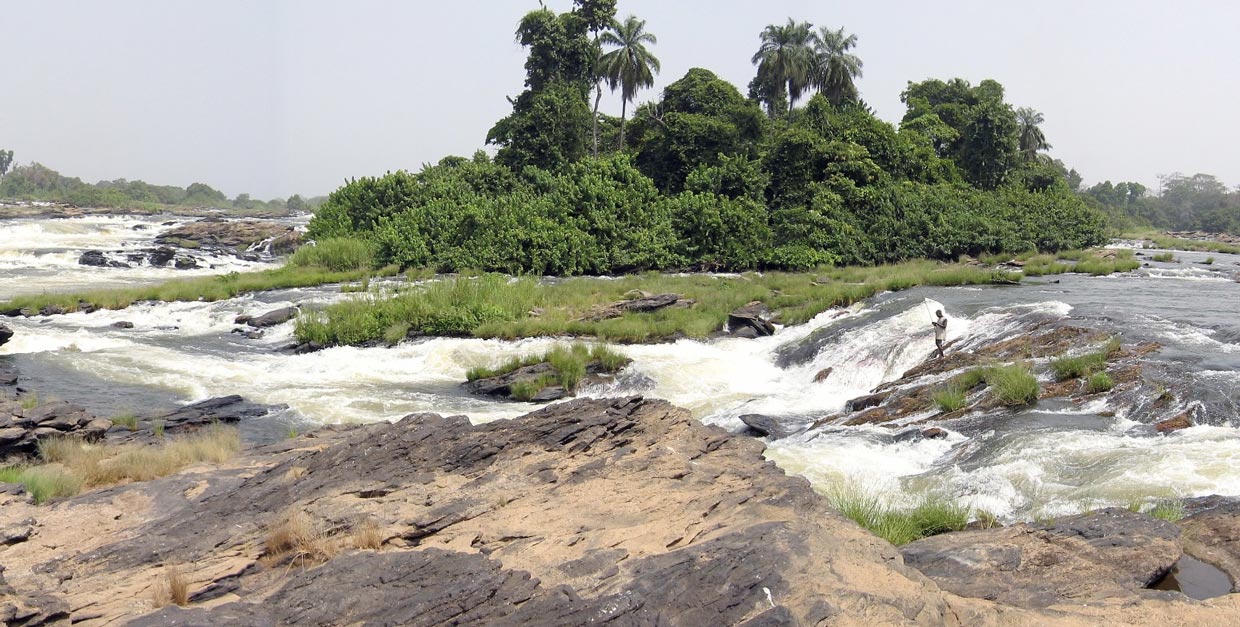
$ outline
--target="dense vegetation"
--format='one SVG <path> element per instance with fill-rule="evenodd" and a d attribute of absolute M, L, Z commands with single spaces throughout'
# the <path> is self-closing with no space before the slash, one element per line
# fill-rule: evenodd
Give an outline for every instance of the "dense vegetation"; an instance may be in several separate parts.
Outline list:
<path fill-rule="evenodd" d="M 1082 197 L 1091 205 L 1103 211 L 1118 228 L 1128 230 L 1138 227 L 1152 227 L 1166 230 L 1240 234 L 1240 188 L 1229 191 L 1224 183 L 1212 175 L 1199 173 L 1191 176 L 1177 173 L 1160 177 L 1160 194 L 1152 195 L 1145 186 L 1134 182 L 1121 182 L 1116 184 L 1106 181 L 1081 191 Z"/>
<path fill-rule="evenodd" d="M 194 183 L 186 187 L 149 184 L 139 180 L 131 181 L 120 179 L 89 184 L 76 177 L 69 177 L 38 163 L 17 166 L 9 169 L 13 152 L 0 150 L 0 198 L 18 200 L 60 202 L 82 207 L 111 207 L 149 211 L 169 211 L 188 208 L 214 208 L 254 214 L 277 214 L 294 213 L 311 210 L 323 202 L 323 198 L 304 199 L 298 194 L 287 199 L 257 200 L 244 193 L 230 200 L 221 192 L 203 183 Z"/>
<path fill-rule="evenodd" d="M 763 30 L 748 96 L 706 69 L 694 68 L 627 119 L 627 106 L 639 89 L 650 85 L 660 65 L 648 47 L 656 42 L 641 20 L 616 21 L 614 2 L 575 0 L 573 10 L 560 15 L 545 9 L 528 13 L 518 25 L 517 38 L 528 50 L 525 91 L 513 100 L 513 111 L 490 130 L 487 140 L 498 147 L 497 156 L 449 157 L 416 173 L 402 171 L 353 180 L 330 195 L 309 226 L 313 238 L 358 237 L 376 244 L 381 262 L 451 271 L 468 268 L 519 274 L 601 274 L 676 269 L 738 270 L 767 269 L 801 270 L 826 265 L 889 263 L 914 258 L 954 259 L 965 254 L 1082 248 L 1103 243 L 1105 220 L 1069 188 L 1064 167 L 1045 158 L 1040 113 L 1007 104 L 1000 83 L 932 80 L 909 84 L 904 96 L 908 111 L 898 127 L 878 119 L 859 97 L 853 80 L 862 72 L 854 35 L 792 21 Z M 592 114 L 603 85 L 620 90 L 624 108 L 620 120 Z"/>

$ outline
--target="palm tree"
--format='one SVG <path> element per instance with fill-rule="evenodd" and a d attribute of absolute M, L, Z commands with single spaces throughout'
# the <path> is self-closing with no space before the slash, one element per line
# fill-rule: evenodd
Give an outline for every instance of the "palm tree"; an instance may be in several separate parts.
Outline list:
<path fill-rule="evenodd" d="M 761 44 L 759 49 L 753 56 L 751 60 L 753 64 L 758 65 L 759 76 L 769 77 L 775 84 L 786 85 L 789 101 L 788 106 L 790 112 L 794 103 L 811 83 L 813 74 L 814 58 L 813 50 L 816 38 L 811 26 L 808 22 L 797 23 L 790 17 L 786 25 L 769 25 L 760 33 Z"/>
<path fill-rule="evenodd" d="M 600 57 L 598 73 L 607 83 L 613 93 L 619 87 L 622 98 L 622 112 L 620 130 L 620 149 L 624 147 L 625 120 L 627 116 L 627 103 L 633 101 L 639 89 L 654 86 L 654 77 L 661 69 L 659 60 L 646 48 L 645 44 L 657 44 L 657 37 L 645 31 L 645 21 L 630 15 L 621 23 L 613 21 L 611 29 L 603 32 L 600 37 L 600 44 L 617 47 Z"/>
<path fill-rule="evenodd" d="M 1052 147 L 1047 141 L 1042 131 L 1039 127 L 1044 121 L 1043 114 L 1031 108 L 1023 107 L 1016 110 L 1019 126 L 1019 151 L 1028 162 L 1037 159 L 1037 153 L 1042 150 L 1048 150 Z"/>
<path fill-rule="evenodd" d="M 857 45 L 858 37 L 852 34 L 846 36 L 843 28 L 834 31 L 822 26 L 815 42 L 813 83 L 833 104 L 838 105 L 845 101 L 856 101 L 859 95 L 853 80 L 862 76 L 862 60 L 857 56 L 848 52 Z"/>

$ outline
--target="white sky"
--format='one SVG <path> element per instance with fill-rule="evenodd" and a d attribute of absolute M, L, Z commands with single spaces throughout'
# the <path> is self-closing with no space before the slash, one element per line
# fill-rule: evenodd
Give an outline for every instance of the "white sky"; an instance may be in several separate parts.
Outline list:
<path fill-rule="evenodd" d="M 471 155 L 522 88 L 524 53 L 512 36 L 519 17 L 539 5 L 533 0 L 358 0 L 330 2 L 319 0 L 111 0 L 107 2 L 0 0 L 0 37 L 6 58 L 0 69 L 0 148 L 13 149 L 17 163 L 36 161 L 88 181 L 123 178 L 166 184 L 209 183 L 231 196 L 245 191 L 259 198 L 324 194 L 351 177 L 419 167 L 449 154 Z M 1159 173 L 1213 173 L 1230 185 L 1240 184 L 1240 131 L 1234 119 L 1239 100 L 1240 4 L 1222 0 L 1152 1 L 1049 0 L 1027 4 L 978 0 L 836 2 L 796 0 L 618 0 L 619 15 L 637 14 L 661 42 L 653 49 L 664 65 L 655 89 L 638 93 L 643 102 L 693 67 L 709 68 L 744 91 L 755 70 L 750 63 L 762 27 L 795 18 L 856 33 L 866 71 L 858 86 L 881 117 L 897 123 L 904 111 L 898 97 L 908 81 L 935 78 L 995 79 L 1005 85 L 1009 102 L 1041 110 L 1053 155 L 1079 170 L 1087 180 L 1137 180 L 1155 188 Z M 570 0 L 546 0 L 557 11 L 571 7 Z M 614 97 L 602 106 L 614 115 L 620 112 Z"/>

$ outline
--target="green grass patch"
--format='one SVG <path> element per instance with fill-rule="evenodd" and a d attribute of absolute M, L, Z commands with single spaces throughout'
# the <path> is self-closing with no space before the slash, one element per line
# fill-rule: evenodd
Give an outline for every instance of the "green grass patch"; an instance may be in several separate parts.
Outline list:
<path fill-rule="evenodd" d="M 660 341 L 678 337 L 705 338 L 722 330 L 729 312 L 754 300 L 770 306 L 778 324 L 800 324 L 829 309 L 851 305 L 881 292 L 900 290 L 920 285 L 946 286 L 1008 283 L 1019 280 L 1020 274 L 923 260 L 887 266 L 826 268 L 816 273 L 751 273 L 730 276 L 641 274 L 612 279 L 577 277 L 543 284 L 531 278 L 514 278 L 502 275 L 458 276 L 406 285 L 385 294 L 369 294 L 300 316 L 297 325 L 297 339 L 326 345 L 356 344 L 381 338 L 385 329 L 398 322 L 408 322 L 409 328 L 425 334 L 507 339 L 558 336 L 592 337 L 610 343 L 634 343 Z M 692 307 L 669 307 L 648 313 L 628 313 L 618 318 L 594 321 L 587 315 L 597 307 L 623 300 L 633 289 L 654 293 L 675 293 L 695 302 Z"/>
<path fill-rule="evenodd" d="M 510 387 L 512 396 L 518 400 L 528 401 L 546 386 L 558 385 L 574 393 L 592 366 L 596 372 L 616 373 L 629 363 L 629 359 L 612 348 L 603 345 L 589 346 L 580 342 L 565 346 L 557 346 L 540 355 L 530 355 L 522 357 L 513 357 L 497 367 L 480 366 L 469 369 L 465 377 L 470 381 L 504 375 L 524 367 L 547 363 L 553 368 L 553 374 L 544 375 L 536 380 L 519 381 Z"/>
<path fill-rule="evenodd" d="M 956 386 L 949 386 L 933 393 L 932 398 L 934 403 L 941 411 L 949 413 L 956 411 L 966 406 L 967 402 L 967 391 Z"/>
<path fill-rule="evenodd" d="M 315 266 L 307 267 L 286 266 L 278 269 L 245 273 L 234 272 L 221 275 L 172 280 L 161 284 L 130 288 L 123 288 L 74 293 L 21 296 L 0 304 L 0 310 L 29 309 L 36 311 L 47 305 L 59 306 L 67 312 L 78 311 L 80 303 L 88 303 L 98 308 L 116 310 L 125 308 L 136 302 L 145 301 L 183 302 L 202 301 L 211 302 L 233 298 L 239 295 L 267 290 L 293 288 L 355 281 L 375 272 L 371 270 L 334 271 Z M 389 267 L 376 272 L 384 276 L 396 274 L 396 267 Z"/>
<path fill-rule="evenodd" d="M 1170 522 L 1177 522 L 1186 516 L 1186 511 L 1183 502 L 1177 499 L 1171 500 L 1163 500 L 1156 503 L 1147 513 L 1152 517 Z"/>
<path fill-rule="evenodd" d="M 21 484 L 31 496 L 35 504 L 41 504 L 52 498 L 72 496 L 78 494 L 82 488 L 82 481 L 71 473 L 58 466 L 35 466 L 27 467 L 17 466 L 0 469 L 0 482 Z"/>
<path fill-rule="evenodd" d="M 1097 372 L 1090 376 L 1087 385 L 1088 392 L 1092 394 L 1104 392 L 1111 390 L 1114 386 L 1114 382 L 1110 375 L 1105 372 Z"/>
<path fill-rule="evenodd" d="M 1050 366 L 1056 380 L 1062 381 L 1085 376 L 1089 376 L 1104 369 L 1108 359 L 1118 354 L 1122 350 L 1119 338 L 1111 338 L 1101 350 L 1076 356 L 1061 356 L 1051 361 Z"/>
<path fill-rule="evenodd" d="M 1156 262 L 1175 262 L 1176 259 L 1173 253 L 1169 252 L 1164 252 L 1162 253 L 1157 253 L 1151 256 L 1151 259 Z"/>
<path fill-rule="evenodd" d="M 126 413 L 120 415 L 114 416 L 111 420 L 114 425 L 119 425 L 127 428 L 131 431 L 136 430 L 138 425 L 138 417 L 132 413 Z"/>
<path fill-rule="evenodd" d="M 1008 407 L 1018 407 L 1032 404 L 1037 401 L 1040 387 L 1036 378 L 1026 366 L 1018 364 L 990 367 L 985 370 L 985 380 L 992 390 L 999 402 Z"/>
<path fill-rule="evenodd" d="M 1210 256 L 1205 259 L 1205 260 L 1201 262 L 1204 265 L 1213 265 L 1216 261 L 1214 257 Z"/>
<path fill-rule="evenodd" d="M 313 245 L 306 245 L 299 248 L 288 258 L 288 265 L 296 267 L 318 267 L 339 272 L 375 269 L 377 248 L 372 242 L 359 239 L 343 238 L 328 238 L 318 241 Z"/>
<path fill-rule="evenodd" d="M 970 517 L 970 508 L 960 506 L 949 499 L 933 496 L 925 496 L 914 508 L 902 510 L 888 507 L 875 495 L 854 487 L 839 487 L 827 492 L 826 496 L 833 507 L 846 517 L 894 545 L 902 545 L 932 535 L 965 529 Z"/>
<path fill-rule="evenodd" d="M 22 408 L 26 410 L 33 409 L 39 405 L 40 401 L 38 394 L 34 392 L 29 392 L 19 397 L 19 401 Z"/>

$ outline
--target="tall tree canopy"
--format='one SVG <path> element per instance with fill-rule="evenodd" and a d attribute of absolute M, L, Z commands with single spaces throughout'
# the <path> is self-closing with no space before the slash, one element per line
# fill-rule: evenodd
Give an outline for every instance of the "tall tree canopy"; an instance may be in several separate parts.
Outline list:
<path fill-rule="evenodd" d="M 789 110 L 813 82 L 815 65 L 814 46 L 817 39 L 809 22 L 796 22 L 790 17 L 786 25 L 768 25 L 760 34 L 761 45 L 751 59 L 752 63 L 758 66 L 759 81 L 786 89 Z M 768 113 L 775 115 L 775 103 L 767 100 Z"/>
<path fill-rule="evenodd" d="M 622 150 L 625 142 L 625 125 L 628 103 L 633 101 L 639 89 L 654 86 L 654 77 L 661 69 L 659 60 L 646 48 L 646 44 L 657 44 L 656 36 L 645 31 L 646 22 L 631 15 L 622 23 L 613 23 L 612 28 L 602 33 L 600 40 L 601 45 L 616 47 L 600 56 L 599 73 L 613 92 L 620 88 L 622 100 L 622 106 L 619 143 Z"/>
<path fill-rule="evenodd" d="M 1040 126 L 1044 121 L 1043 114 L 1029 107 L 1020 107 L 1016 112 L 1019 128 L 1019 150 L 1026 161 L 1035 161 L 1039 151 L 1048 150 L 1052 147 L 1047 141 Z"/>
<path fill-rule="evenodd" d="M 848 52 L 856 46 L 858 39 L 854 34 L 846 35 L 843 28 L 832 30 L 823 26 L 814 39 L 814 58 L 813 85 L 835 105 L 858 100 L 858 93 L 854 80 L 862 75 L 862 61 L 858 56 Z"/>
<path fill-rule="evenodd" d="M 917 125 L 919 118 L 934 115 L 941 122 L 952 128 L 957 136 L 945 147 L 945 154 L 953 159 L 968 181 L 981 189 L 992 190 L 1006 182 L 1010 172 L 1019 162 L 1018 122 L 1014 109 L 1003 100 L 1004 90 L 1000 84 L 992 80 L 984 80 L 975 87 L 967 81 L 957 78 L 947 82 L 936 79 L 910 84 L 901 97 L 907 107 L 902 126 Z"/>

